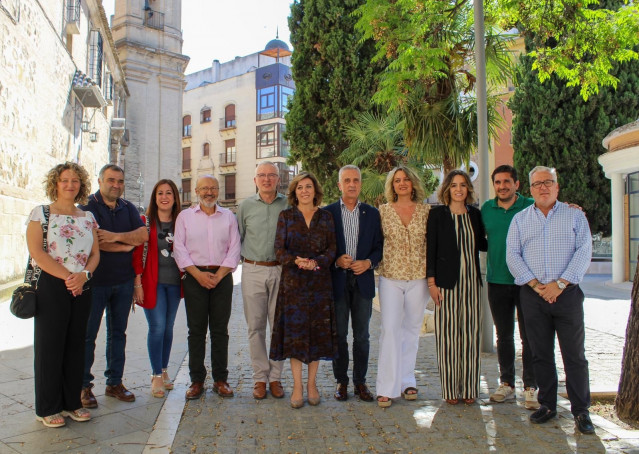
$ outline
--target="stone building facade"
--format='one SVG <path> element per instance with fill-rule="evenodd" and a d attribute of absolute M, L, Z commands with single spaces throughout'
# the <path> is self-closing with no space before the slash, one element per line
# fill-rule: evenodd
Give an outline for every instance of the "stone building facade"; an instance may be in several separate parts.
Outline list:
<path fill-rule="evenodd" d="M 223 63 L 215 59 L 211 67 L 186 76 L 187 84 L 184 94 L 182 123 L 182 206 L 187 206 L 196 201 L 195 188 L 197 177 L 206 174 L 216 175 L 220 183 L 219 204 L 234 209 L 245 198 L 255 193 L 255 186 L 253 180 L 255 168 L 262 161 L 272 161 L 279 167 L 280 179 L 280 192 L 284 192 L 290 179 L 297 171 L 297 166 L 288 166 L 286 162 L 288 155 L 288 144 L 284 138 L 286 124 L 284 118 L 289 97 L 293 96 L 295 88 L 290 69 L 290 51 L 285 43 L 277 39 L 269 42 L 264 50 Z"/>
<path fill-rule="evenodd" d="M 121 157 L 121 163 L 125 171 L 126 198 L 139 206 L 147 206 L 153 186 L 161 178 L 171 178 L 180 186 L 180 156 L 182 96 L 185 85 L 184 72 L 189 59 L 182 54 L 181 9 L 181 0 L 116 0 L 112 26 L 115 42 L 131 94 L 127 111 L 127 128 L 129 132 L 129 145 L 125 155 Z"/>
<path fill-rule="evenodd" d="M 68 160 L 78 162 L 91 174 L 93 191 L 97 189 L 97 173 L 102 166 L 122 154 L 121 140 L 125 127 L 126 99 L 129 93 L 101 0 L 0 0 L 0 123 L 0 249 L 4 252 L 0 264 L 0 286 L 23 276 L 27 255 L 25 236 L 26 217 L 35 205 L 47 202 L 43 187 L 44 176 L 54 165 Z"/>

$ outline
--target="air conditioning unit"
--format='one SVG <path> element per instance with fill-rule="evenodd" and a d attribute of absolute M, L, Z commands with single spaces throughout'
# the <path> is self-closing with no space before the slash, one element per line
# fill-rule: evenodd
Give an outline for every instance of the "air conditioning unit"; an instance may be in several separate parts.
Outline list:
<path fill-rule="evenodd" d="M 126 119 L 124 118 L 112 118 L 111 126 L 111 130 L 114 131 L 124 131 L 126 127 Z"/>

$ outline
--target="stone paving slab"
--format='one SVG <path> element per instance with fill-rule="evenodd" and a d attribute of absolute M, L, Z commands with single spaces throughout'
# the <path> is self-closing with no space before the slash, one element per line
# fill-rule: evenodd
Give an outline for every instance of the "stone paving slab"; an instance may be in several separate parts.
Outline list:
<path fill-rule="evenodd" d="M 104 352 L 105 328 L 104 319 L 97 339 L 96 356 L 93 372 L 96 377 L 94 391 L 99 404 L 98 409 L 91 409 L 92 421 L 80 423 L 67 419 L 67 426 L 59 429 L 48 429 L 35 420 L 34 405 L 33 362 L 33 320 L 18 320 L 9 314 L 7 301 L 0 304 L 0 406 L 0 454 L 21 452 L 26 453 L 55 452 L 92 453 L 142 453 L 164 404 L 164 399 L 153 398 L 150 393 L 150 367 L 146 346 L 147 323 L 143 311 L 139 310 L 130 315 L 127 333 L 127 357 L 123 382 L 136 396 L 135 402 L 126 403 L 104 396 L 105 382 L 103 375 L 106 365 Z M 177 315 L 175 337 L 169 371 L 174 377 L 186 356 L 186 324 L 183 305 Z M 18 346 L 7 349 L 7 345 Z"/>
<path fill-rule="evenodd" d="M 0 304 L 0 454 L 55 452 L 93 453 L 202 453 L 289 452 L 312 453 L 339 452 L 476 452 L 598 452 L 639 453 L 639 431 L 626 431 L 606 420 L 593 415 L 597 436 L 586 436 L 576 433 L 566 399 L 560 399 L 559 418 L 542 426 L 531 425 L 520 400 L 501 404 L 489 404 L 488 395 L 498 386 L 498 369 L 495 353 L 482 354 L 481 400 L 477 405 L 449 407 L 441 401 L 433 335 L 421 339 L 416 369 L 420 398 L 412 402 L 397 400 L 390 409 L 381 409 L 374 403 L 359 402 L 352 394 L 348 402 L 336 402 L 332 397 L 334 387 L 330 363 L 322 362 L 318 376 L 322 403 L 317 407 L 306 406 L 298 410 L 291 409 L 288 400 L 292 383 L 288 363 L 284 369 L 286 397 L 280 401 L 269 397 L 261 402 L 252 399 L 252 380 L 239 282 L 239 270 L 235 274 L 234 307 L 230 324 L 229 380 L 236 393 L 233 399 L 222 399 L 209 389 L 203 399 L 186 403 L 183 396 L 189 381 L 186 364 L 187 334 L 184 312 L 180 307 L 175 330 L 170 372 L 176 379 L 176 388 L 164 399 L 151 398 L 149 388 L 150 370 L 146 349 L 146 319 L 141 311 L 132 314 L 129 321 L 125 385 L 136 393 L 136 403 L 124 403 L 104 396 L 104 326 L 99 334 L 94 372 L 97 377 L 95 391 L 100 405 L 90 423 L 68 422 L 64 429 L 47 429 L 35 420 L 33 409 L 33 322 L 15 319 L 8 312 L 8 302 Z M 629 302 L 629 291 L 606 288 L 605 277 L 589 279 L 583 288 L 588 298 L 585 303 L 587 356 L 590 360 L 591 389 L 617 389 Z M 379 313 L 374 313 L 371 323 L 371 361 L 368 377 L 374 392 L 379 332 Z M 560 354 L 556 352 L 560 378 L 564 379 Z M 522 371 L 519 357 L 516 371 Z"/>
<path fill-rule="evenodd" d="M 524 409 L 522 399 L 502 404 L 489 403 L 488 396 L 498 385 L 498 367 L 495 353 L 482 355 L 482 372 L 481 397 L 478 404 L 450 406 L 441 401 L 433 335 L 421 337 L 416 370 L 420 399 L 411 402 L 397 399 L 389 409 L 381 409 L 374 403 L 360 402 L 351 393 L 348 402 L 337 402 L 332 397 L 334 382 L 330 362 L 321 362 L 317 378 L 323 403 L 316 407 L 306 405 L 300 410 L 291 409 L 289 401 L 292 383 L 288 362 L 284 369 L 286 398 L 257 401 L 252 398 L 252 379 L 242 306 L 236 299 L 230 323 L 230 354 L 229 381 L 236 393 L 234 399 L 222 399 L 209 389 L 201 400 L 185 402 L 184 412 L 171 449 L 172 453 L 306 452 L 310 453 L 399 452 L 518 452 L 534 453 L 565 452 L 631 452 L 639 449 L 639 431 L 624 431 L 602 418 L 593 418 L 598 426 L 596 436 L 585 436 L 576 431 L 567 399 L 560 399 L 559 417 L 544 425 L 536 426 L 527 421 L 531 411 Z M 591 380 L 604 388 L 617 385 L 625 330 L 616 323 L 614 330 L 594 324 L 587 331 L 587 355 L 591 365 Z M 376 376 L 380 315 L 374 311 L 371 323 L 371 352 L 368 378 L 373 390 Z M 586 302 L 587 311 L 598 312 L 597 305 L 604 311 L 619 310 L 629 302 L 604 302 L 592 299 Z M 563 378 L 561 356 L 557 346 L 557 361 L 559 376 Z M 521 360 L 519 356 L 516 370 L 521 372 Z M 234 297 L 241 298 L 237 288 Z M 591 318 L 599 320 L 600 316 L 593 314 Z"/>

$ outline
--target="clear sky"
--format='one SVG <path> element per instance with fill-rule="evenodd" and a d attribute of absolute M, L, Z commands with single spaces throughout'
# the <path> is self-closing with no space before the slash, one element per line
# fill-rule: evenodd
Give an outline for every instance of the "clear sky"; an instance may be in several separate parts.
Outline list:
<path fill-rule="evenodd" d="M 214 59 L 224 62 L 262 50 L 268 42 L 276 37 L 276 32 L 279 26 L 279 38 L 290 46 L 288 20 L 292 0 L 182 0 L 183 54 L 191 57 L 186 71 L 187 75 L 211 66 Z M 113 14 L 115 0 L 102 0 L 108 19 Z"/>

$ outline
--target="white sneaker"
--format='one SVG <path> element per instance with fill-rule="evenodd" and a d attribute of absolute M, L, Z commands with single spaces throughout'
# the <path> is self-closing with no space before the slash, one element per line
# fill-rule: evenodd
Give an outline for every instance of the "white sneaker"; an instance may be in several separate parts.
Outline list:
<path fill-rule="evenodd" d="M 507 399 L 515 399 L 515 389 L 506 383 L 501 383 L 499 387 L 490 397 L 490 401 L 496 402 L 500 403 L 505 401 Z"/>
<path fill-rule="evenodd" d="M 524 406 L 527 409 L 532 410 L 536 410 L 540 408 L 540 405 L 537 398 L 537 389 L 530 387 L 525 388 L 524 395 L 525 399 Z"/>

